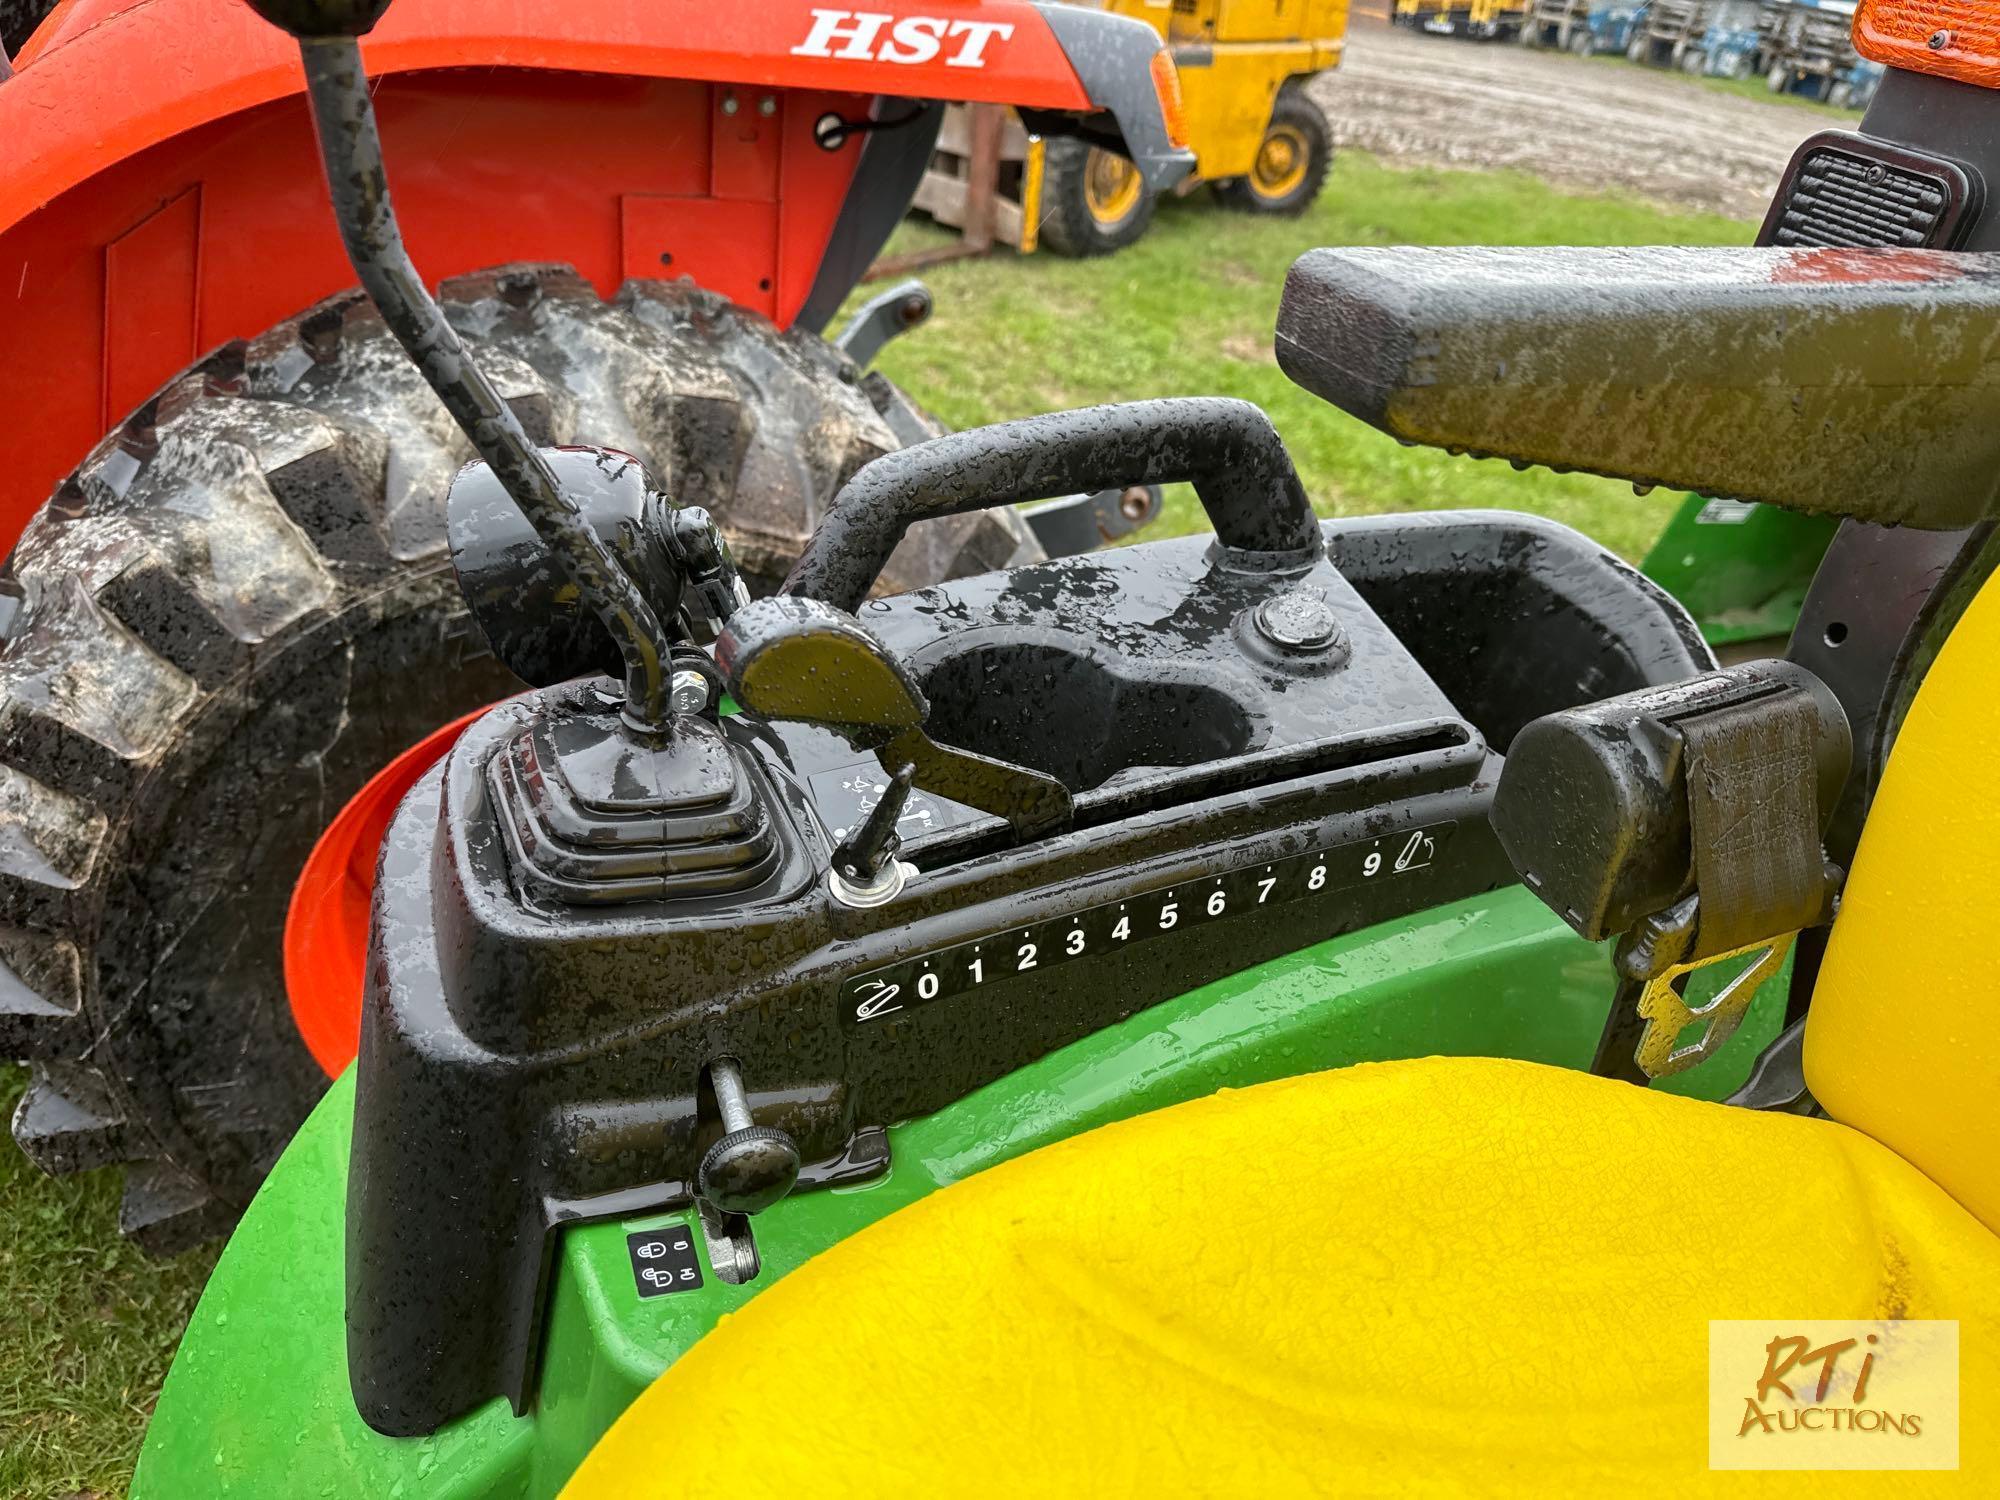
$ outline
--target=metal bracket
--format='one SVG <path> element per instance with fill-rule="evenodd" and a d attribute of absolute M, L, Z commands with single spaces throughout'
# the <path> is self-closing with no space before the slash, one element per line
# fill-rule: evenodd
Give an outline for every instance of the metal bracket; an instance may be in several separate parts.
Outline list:
<path fill-rule="evenodd" d="M 1789 1025 L 1760 1055 L 1744 1085 L 1724 1102 L 1730 1105 L 1766 1112 L 1825 1117 L 1825 1112 L 1808 1091 L 1803 1068 L 1803 1044 L 1806 1025 L 1803 1017 Z"/>
<path fill-rule="evenodd" d="M 1737 1030 L 1759 987 L 1782 967 L 1797 934 L 1787 934 L 1766 942 L 1754 943 L 1701 960 L 1674 964 L 1645 982 L 1637 1007 L 1646 1024 L 1634 1054 L 1637 1066 L 1651 1080 L 1689 1070 L 1715 1054 Z M 1706 968 L 1752 955 L 1759 955 L 1703 1006 L 1690 1006 L 1684 994 L 1688 978 Z M 1700 1039 L 1683 1047 L 1679 1041 L 1689 1027 L 1706 1022 Z"/>
<path fill-rule="evenodd" d="M 709 1262 L 719 1280 L 729 1285 L 741 1285 L 754 1280 L 761 1269 L 761 1259 L 749 1217 L 743 1214 L 722 1212 L 703 1199 L 697 1198 L 696 1206 Z"/>
<path fill-rule="evenodd" d="M 1143 528 L 1158 517 L 1164 502 L 1159 485 L 1137 485 L 1063 497 L 1022 509 L 1021 515 L 1048 557 L 1076 556 L 1091 551 Z"/>
<path fill-rule="evenodd" d="M 859 309 L 833 341 L 835 347 L 861 368 L 869 366 L 889 341 L 920 326 L 930 318 L 934 307 L 932 294 L 920 280 L 910 279 L 872 297 Z"/>

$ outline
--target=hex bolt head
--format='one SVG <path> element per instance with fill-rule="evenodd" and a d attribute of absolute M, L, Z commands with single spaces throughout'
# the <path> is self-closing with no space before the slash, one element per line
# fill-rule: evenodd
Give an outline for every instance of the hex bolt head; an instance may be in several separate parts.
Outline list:
<path fill-rule="evenodd" d="M 735 95 L 731 93 L 725 95 L 721 103 L 721 112 L 727 116 L 733 116 L 738 113 L 739 103 Z"/>
<path fill-rule="evenodd" d="M 758 111 L 761 116 L 768 118 L 776 114 L 777 102 L 774 96 L 766 95 L 759 100 Z"/>
<path fill-rule="evenodd" d="M 1284 650 L 1296 652 L 1317 652 L 1333 646 L 1344 636 L 1336 614 L 1324 600 L 1311 593 L 1294 590 L 1265 601 L 1255 612 L 1254 623 L 1258 632 L 1267 642 Z"/>
<path fill-rule="evenodd" d="M 699 714 L 709 706 L 710 684 L 703 674 L 693 669 L 682 669 L 674 672 L 670 682 L 669 701 L 673 711 L 680 714 Z"/>

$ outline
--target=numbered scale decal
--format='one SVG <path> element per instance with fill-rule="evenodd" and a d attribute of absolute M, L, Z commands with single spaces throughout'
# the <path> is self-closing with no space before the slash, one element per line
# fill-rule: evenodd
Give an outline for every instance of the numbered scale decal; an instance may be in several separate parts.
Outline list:
<path fill-rule="evenodd" d="M 1227 918 L 1238 913 L 1414 872 L 1432 866 L 1454 825 L 1446 823 L 1242 869 L 1221 876 L 1192 878 L 1162 889 L 916 957 L 848 980 L 839 994 L 844 1023 L 859 1026 L 974 991 L 1008 977 L 1049 968 Z"/>

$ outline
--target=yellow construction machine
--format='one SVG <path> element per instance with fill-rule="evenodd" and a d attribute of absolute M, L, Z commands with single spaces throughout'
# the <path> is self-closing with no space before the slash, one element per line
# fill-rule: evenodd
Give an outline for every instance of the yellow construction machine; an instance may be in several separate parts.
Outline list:
<path fill-rule="evenodd" d="M 1480 39 L 1498 39 L 1518 37 L 1526 23 L 1527 13 L 1534 8 L 1524 0 L 1395 0 L 1392 22 L 1435 34 L 1459 35 Z"/>
<path fill-rule="evenodd" d="M 1334 153 L 1329 121 L 1304 84 L 1342 59 L 1349 0 L 1100 0 L 1094 7 L 1144 19 L 1166 38 L 1180 79 L 1180 130 L 1197 157 L 1197 168 L 1178 191 L 1207 183 L 1231 206 L 1276 215 L 1300 215 L 1320 192 Z M 1082 138 L 1038 139 L 1012 111 L 956 105 L 947 115 L 935 159 L 914 202 L 938 222 L 964 230 L 974 253 L 997 241 L 1030 253 L 1041 244 L 1076 257 L 1108 253 L 1140 238 L 1156 208 L 1130 161 Z"/>

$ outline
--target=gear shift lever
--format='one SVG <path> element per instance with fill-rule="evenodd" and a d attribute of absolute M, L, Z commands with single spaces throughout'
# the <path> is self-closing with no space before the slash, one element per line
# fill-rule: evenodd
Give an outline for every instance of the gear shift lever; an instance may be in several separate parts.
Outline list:
<path fill-rule="evenodd" d="M 248 0 L 257 13 L 298 40 L 326 176 L 344 245 L 360 281 L 395 336 L 510 497 L 534 527 L 617 645 L 625 668 L 625 717 L 639 729 L 657 729 L 671 718 L 668 689 L 671 638 L 635 583 L 562 488 L 545 454 L 536 448 L 430 296 L 404 245 L 391 203 L 372 103 L 357 41 L 379 21 L 391 0 Z"/>

